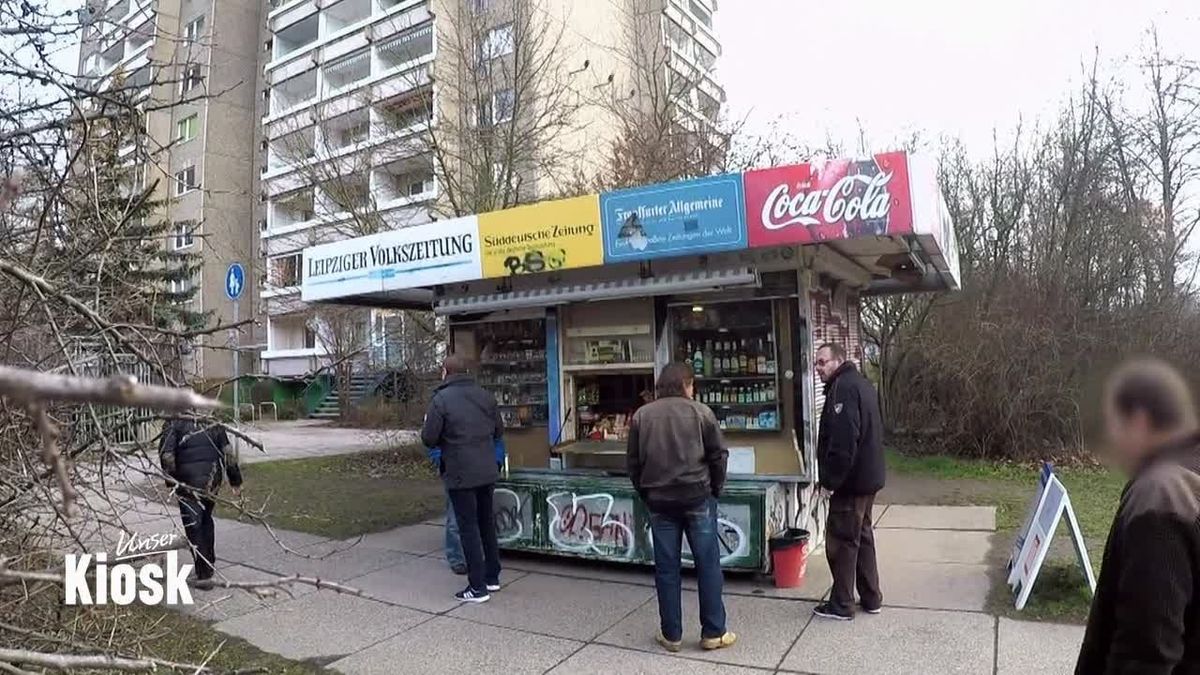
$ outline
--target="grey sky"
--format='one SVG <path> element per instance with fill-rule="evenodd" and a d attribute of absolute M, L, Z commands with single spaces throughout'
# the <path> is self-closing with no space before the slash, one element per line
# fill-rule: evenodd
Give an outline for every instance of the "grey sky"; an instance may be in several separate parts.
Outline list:
<path fill-rule="evenodd" d="M 1043 119 L 1079 79 L 1084 62 L 1090 63 L 1098 46 L 1102 60 L 1114 60 L 1135 51 L 1151 23 L 1156 23 L 1167 48 L 1200 59 L 1200 0 L 857 0 L 849 2 L 782 0 L 723 0 L 716 15 L 716 28 L 724 47 L 718 65 L 731 113 L 757 129 L 784 114 L 792 131 L 805 140 L 819 141 L 827 135 L 851 143 L 856 137 L 859 120 L 876 146 L 883 146 L 913 130 L 961 137 L 975 154 L 989 151 L 993 128 L 1010 131 L 1019 120 Z"/>

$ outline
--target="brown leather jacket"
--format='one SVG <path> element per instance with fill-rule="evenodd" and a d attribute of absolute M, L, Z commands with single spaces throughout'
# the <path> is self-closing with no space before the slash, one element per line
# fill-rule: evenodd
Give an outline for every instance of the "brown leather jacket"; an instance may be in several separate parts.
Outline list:
<path fill-rule="evenodd" d="M 725 481 L 728 452 L 715 416 L 707 406 L 685 397 L 664 397 L 642 406 L 634 415 L 630 425 L 627 449 L 627 465 L 632 484 L 651 510 L 669 510 L 694 506 L 710 496 L 719 497 Z"/>

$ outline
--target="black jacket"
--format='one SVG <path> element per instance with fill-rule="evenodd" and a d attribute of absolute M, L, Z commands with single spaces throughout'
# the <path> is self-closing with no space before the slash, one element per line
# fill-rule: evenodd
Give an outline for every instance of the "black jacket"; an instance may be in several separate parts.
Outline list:
<path fill-rule="evenodd" d="M 164 474 L 187 486 L 214 492 L 220 487 L 224 473 L 232 486 L 238 487 L 243 483 L 236 450 L 230 442 L 224 428 L 218 425 L 204 426 L 191 419 L 172 419 L 165 424 L 159 448 L 160 462 Z"/>
<path fill-rule="evenodd" d="M 838 494 L 853 495 L 873 495 L 883 488 L 885 481 L 885 463 L 882 441 L 882 420 L 877 393 L 871 384 L 856 368 L 852 362 L 846 361 L 825 386 L 825 399 L 820 421 L 817 450 L 820 485 Z"/>
<path fill-rule="evenodd" d="M 467 489 L 495 483 L 500 475 L 495 456 L 495 441 L 502 438 L 504 428 L 497 404 L 493 395 L 477 385 L 472 377 L 460 374 L 450 376 L 436 388 L 427 413 L 421 433 L 422 441 L 427 448 L 441 448 L 440 470 L 444 481 L 449 489 Z"/>
<path fill-rule="evenodd" d="M 1107 540 L 1097 587 L 1076 669 L 1076 674 L 1176 674 L 1200 672 L 1200 468 L 1200 435 L 1161 448 L 1125 487 Z"/>
<path fill-rule="evenodd" d="M 703 502 L 708 496 L 719 497 L 725 481 L 728 455 L 716 418 L 707 406 L 683 397 L 664 397 L 640 407 L 634 414 L 630 424 L 627 447 L 627 466 L 632 483 L 649 508 L 659 511 L 691 507 Z"/>

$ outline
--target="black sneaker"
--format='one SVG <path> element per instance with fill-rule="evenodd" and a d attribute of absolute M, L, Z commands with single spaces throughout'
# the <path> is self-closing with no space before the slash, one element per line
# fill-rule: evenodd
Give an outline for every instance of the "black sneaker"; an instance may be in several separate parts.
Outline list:
<path fill-rule="evenodd" d="M 454 574 L 458 575 L 463 576 L 467 575 L 469 569 L 464 565 L 455 565 L 451 566 L 451 570 Z"/>
<path fill-rule="evenodd" d="M 882 610 L 882 605 L 876 606 L 870 606 L 870 607 L 863 605 L 862 606 L 860 602 L 860 606 L 864 612 L 870 615 L 877 615 L 881 614 Z"/>
<path fill-rule="evenodd" d="M 481 603 L 486 602 L 490 599 L 490 595 L 486 592 L 481 593 L 468 588 L 455 594 L 455 598 L 462 602 Z"/>
<path fill-rule="evenodd" d="M 816 606 L 813 610 L 813 614 L 819 617 L 835 620 L 844 621 L 850 621 L 854 618 L 852 613 L 842 611 L 837 609 L 830 603 L 823 603 Z"/>

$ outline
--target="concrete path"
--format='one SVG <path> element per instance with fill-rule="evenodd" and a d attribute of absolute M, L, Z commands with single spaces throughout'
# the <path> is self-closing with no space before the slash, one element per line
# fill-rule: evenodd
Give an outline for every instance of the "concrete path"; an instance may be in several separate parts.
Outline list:
<path fill-rule="evenodd" d="M 385 448 L 390 446 L 416 443 L 419 438 L 415 431 L 399 430 L 377 430 L 340 427 L 321 420 L 297 420 L 278 422 L 262 421 L 244 424 L 243 429 L 247 434 L 263 444 L 265 452 L 241 442 L 239 449 L 241 460 L 248 463 L 286 459 L 299 459 L 359 452 Z"/>
<path fill-rule="evenodd" d="M 880 506 L 876 513 L 885 611 L 879 616 L 861 615 L 849 624 L 813 619 L 810 609 L 829 592 L 829 573 L 821 555 L 810 561 L 805 585 L 798 589 L 775 589 L 769 581 L 730 576 L 725 587 L 729 626 L 741 636 L 737 646 L 716 652 L 700 651 L 694 578 L 685 578 L 685 649 L 670 656 L 656 646 L 657 611 L 650 569 L 599 565 L 552 558 L 506 557 L 502 589 L 483 605 L 460 605 L 451 596 L 465 581 L 449 572 L 441 558 L 442 529 L 432 523 L 404 527 L 342 543 L 290 532 L 282 535 L 295 554 L 285 552 L 259 529 L 227 521 L 218 522 L 219 574 L 233 581 L 264 580 L 272 573 L 313 575 L 361 590 L 359 596 L 295 585 L 292 593 L 260 598 L 241 591 L 214 590 L 197 596 L 201 604 L 186 610 L 214 622 L 217 630 L 246 639 L 263 649 L 297 659 L 314 658 L 343 673 L 699 673 L 967 673 L 987 675 L 1071 672 L 1083 628 L 999 619 L 983 612 L 989 583 L 985 562 L 994 528 L 994 510 L 987 508 Z"/>

